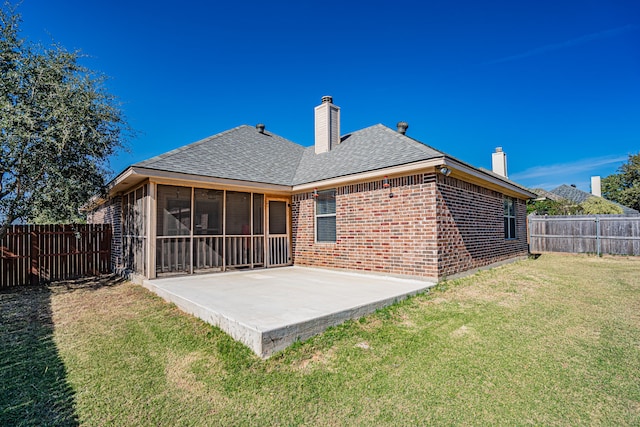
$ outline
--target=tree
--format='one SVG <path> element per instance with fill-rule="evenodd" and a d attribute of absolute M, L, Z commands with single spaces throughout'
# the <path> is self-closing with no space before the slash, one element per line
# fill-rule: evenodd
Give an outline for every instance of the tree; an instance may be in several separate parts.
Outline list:
<path fill-rule="evenodd" d="M 640 152 L 634 155 L 629 154 L 628 162 L 622 165 L 618 169 L 618 173 L 607 176 L 602 181 L 602 193 L 604 197 L 625 206 L 638 210 L 640 210 Z"/>
<path fill-rule="evenodd" d="M 78 51 L 70 52 L 57 45 L 47 48 L 29 43 L 19 36 L 20 16 L 8 2 L 0 7 L 0 138 L 2 146 L 0 152 L 0 239 L 4 236 L 9 225 L 17 219 L 42 222 L 69 222 L 81 220 L 78 208 L 103 188 L 109 175 L 108 158 L 122 146 L 129 129 L 114 97 L 107 92 L 104 86 L 105 78 L 79 64 L 82 55 Z"/>
<path fill-rule="evenodd" d="M 531 200 L 527 202 L 527 214 L 535 213 L 537 215 L 575 215 L 580 214 L 582 210 L 579 205 L 565 199 L 558 201 L 547 199 L 543 200 Z"/>
<path fill-rule="evenodd" d="M 588 215 L 605 214 L 623 214 L 623 209 L 619 206 L 603 198 L 594 196 L 590 197 L 580 204 L 580 208 L 581 207 L 584 214 Z"/>

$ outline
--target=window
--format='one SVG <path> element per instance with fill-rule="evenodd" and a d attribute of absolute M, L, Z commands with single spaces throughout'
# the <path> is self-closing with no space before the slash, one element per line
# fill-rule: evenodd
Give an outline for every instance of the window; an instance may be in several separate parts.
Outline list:
<path fill-rule="evenodd" d="M 510 198 L 503 198 L 504 212 L 504 231 L 505 239 L 516 239 L 516 223 L 515 204 L 515 200 Z"/>
<path fill-rule="evenodd" d="M 319 191 L 316 201 L 316 210 L 315 214 L 316 218 L 316 242 L 336 242 L 336 190 L 327 190 L 325 191 Z"/>

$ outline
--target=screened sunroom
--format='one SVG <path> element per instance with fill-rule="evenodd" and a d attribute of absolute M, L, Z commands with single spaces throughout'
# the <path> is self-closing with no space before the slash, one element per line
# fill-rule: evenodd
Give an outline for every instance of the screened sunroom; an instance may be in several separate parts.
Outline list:
<path fill-rule="evenodd" d="M 125 264 L 130 271 L 150 277 L 172 274 L 186 274 L 291 265 L 289 198 L 266 195 L 262 193 L 148 183 L 123 196 L 123 248 Z M 154 265 L 155 269 L 145 268 L 145 264 Z"/>

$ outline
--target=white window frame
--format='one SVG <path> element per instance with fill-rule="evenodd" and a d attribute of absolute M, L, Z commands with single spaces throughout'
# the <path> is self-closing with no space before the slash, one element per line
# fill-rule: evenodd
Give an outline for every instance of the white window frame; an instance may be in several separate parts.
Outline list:
<path fill-rule="evenodd" d="M 512 240 L 517 239 L 517 230 L 516 207 L 516 200 L 512 198 L 508 197 L 504 197 L 503 202 L 503 207 L 504 211 L 503 213 L 506 226 L 504 229 L 504 238 L 507 240 Z M 513 235 L 511 235 L 512 228 L 510 223 L 513 222 Z"/>
<path fill-rule="evenodd" d="M 314 206 L 314 234 L 316 243 L 327 244 L 331 244 L 336 243 L 337 239 L 337 218 L 336 216 L 337 206 L 334 205 L 335 209 L 333 213 L 318 214 L 318 201 L 320 194 L 327 193 L 333 193 L 333 196 L 335 199 L 337 192 L 336 188 L 327 190 L 318 191 L 318 197 L 315 201 Z M 335 240 L 318 240 L 318 218 L 326 218 L 328 217 L 334 217 L 336 227 Z"/>

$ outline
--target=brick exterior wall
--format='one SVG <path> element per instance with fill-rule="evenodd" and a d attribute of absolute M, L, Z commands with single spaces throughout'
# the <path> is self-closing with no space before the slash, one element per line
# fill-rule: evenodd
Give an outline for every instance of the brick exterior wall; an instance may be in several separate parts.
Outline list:
<path fill-rule="evenodd" d="M 336 195 L 336 243 L 315 243 L 314 200 L 311 193 L 295 194 L 292 199 L 292 221 L 293 261 L 297 265 L 336 268 L 416 276 L 437 279 L 490 264 L 527 253 L 526 232 L 526 208 L 524 200 L 517 200 L 517 240 L 504 240 L 503 194 L 439 174 L 432 173 L 390 179 L 391 188 L 384 188 L 381 181 L 338 187 Z M 391 191 L 395 197 L 388 197 Z"/>
<path fill-rule="evenodd" d="M 292 232 L 294 265 L 340 268 L 383 273 L 433 277 L 437 276 L 436 214 L 435 207 L 436 186 L 434 175 L 414 175 L 390 180 L 391 188 L 383 188 L 382 181 L 338 187 L 336 197 L 336 232 L 337 238 L 335 243 L 315 243 L 314 199 L 310 193 L 294 195 L 292 199 Z M 394 195 L 391 199 L 390 192 Z"/>
<path fill-rule="evenodd" d="M 484 266 L 528 253 L 526 226 L 526 201 L 516 199 L 516 239 L 508 240 L 504 239 L 504 219 L 503 194 L 492 190 L 439 174 L 437 187 L 438 259 L 438 277 L 441 278 Z"/>
<path fill-rule="evenodd" d="M 112 229 L 111 271 L 115 272 L 121 269 L 123 265 L 122 242 L 122 196 L 116 196 L 87 214 L 87 223 L 92 224 L 101 224 L 106 223 L 111 224 Z"/>

